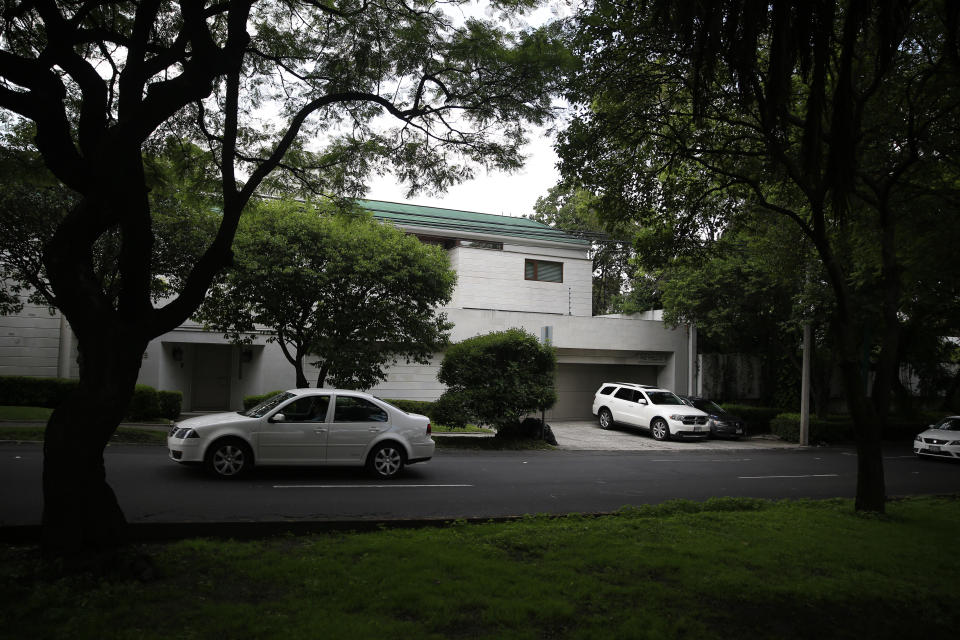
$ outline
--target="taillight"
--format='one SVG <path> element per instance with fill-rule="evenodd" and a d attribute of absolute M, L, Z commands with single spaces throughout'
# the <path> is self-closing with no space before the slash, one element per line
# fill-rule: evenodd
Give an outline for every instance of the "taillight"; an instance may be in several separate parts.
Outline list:
<path fill-rule="evenodd" d="M 426 434 L 429 435 L 432 433 L 432 425 L 428 422 L 427 428 L 426 430 Z"/>

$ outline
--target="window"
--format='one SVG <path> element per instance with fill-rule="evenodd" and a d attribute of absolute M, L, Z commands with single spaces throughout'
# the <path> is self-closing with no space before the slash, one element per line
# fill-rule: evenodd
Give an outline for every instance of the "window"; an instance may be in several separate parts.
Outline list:
<path fill-rule="evenodd" d="M 601 395 L 610 395 L 614 391 L 616 387 L 611 386 L 607 386 L 607 387 L 602 388 L 600 392 Z"/>
<path fill-rule="evenodd" d="M 319 395 L 317 396 L 304 396 L 286 405 L 281 411 L 284 415 L 287 422 L 325 422 L 330 399 L 328 395 Z"/>
<path fill-rule="evenodd" d="M 387 422 L 388 418 L 387 413 L 381 408 L 365 399 L 349 396 L 338 396 L 336 400 L 334 418 L 334 422 Z"/>
<path fill-rule="evenodd" d="M 552 282 L 563 282 L 563 263 L 528 259 L 525 262 L 525 280 Z"/>
<path fill-rule="evenodd" d="M 637 390 L 625 387 L 621 387 L 615 394 L 617 398 L 632 402 L 637 402 L 643 398 L 642 394 Z"/>
<path fill-rule="evenodd" d="M 478 240 L 458 239 L 458 245 L 462 247 L 477 248 L 496 250 L 503 250 L 503 243 L 491 241 Z"/>

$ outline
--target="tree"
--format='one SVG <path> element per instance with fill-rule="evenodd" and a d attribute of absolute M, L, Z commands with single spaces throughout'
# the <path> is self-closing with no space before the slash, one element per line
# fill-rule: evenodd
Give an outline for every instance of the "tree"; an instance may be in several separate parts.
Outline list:
<path fill-rule="evenodd" d="M 833 298 L 826 313 L 848 405 L 857 431 L 858 461 L 857 510 L 883 511 L 885 496 L 880 437 L 897 371 L 904 295 L 912 289 L 904 253 L 916 239 L 915 220 L 899 214 L 922 196 L 929 215 L 954 217 L 956 209 L 956 131 L 960 118 L 957 3 L 898 1 L 872 3 L 852 1 L 683 3 L 661 2 L 639 5 L 597 0 L 581 18 L 575 40 L 587 68 L 571 85 L 571 98 L 582 106 L 561 141 L 562 171 L 576 184 L 604 196 L 603 209 L 610 214 L 662 225 L 694 245 L 746 211 L 766 210 L 770 224 L 796 224 L 818 258 Z M 871 352 L 874 356 L 872 398 L 867 385 Z M 944 236 L 931 240 L 949 244 Z"/>
<path fill-rule="evenodd" d="M 448 403 L 452 397 L 471 415 L 483 423 L 493 425 L 498 429 L 519 422 L 523 416 L 551 407 L 556 401 L 554 378 L 556 366 L 556 356 L 552 347 L 540 343 L 537 338 L 521 329 L 510 329 L 473 337 L 452 345 L 445 353 L 437 378 L 449 387 L 442 400 Z"/>
<path fill-rule="evenodd" d="M 384 367 L 400 358 L 426 364 L 432 354 L 445 347 L 449 326 L 445 314 L 435 312 L 451 298 L 455 277 L 441 248 L 424 244 L 394 227 L 374 221 L 368 213 L 329 210 L 294 201 L 268 201 L 243 217 L 234 244 L 235 262 L 212 288 L 197 316 L 208 328 L 224 332 L 233 342 L 250 342 L 258 324 L 276 332 L 266 340 L 277 342 L 287 360 L 295 367 L 297 387 L 309 387 L 303 368 L 307 356 L 320 358 L 311 364 L 318 367 L 317 388 L 328 382 L 340 387 L 366 389 L 386 378 Z"/>
<path fill-rule="evenodd" d="M 593 277 L 592 314 L 598 315 L 621 311 L 621 296 L 633 270 L 631 266 L 632 245 L 637 232 L 629 223 L 605 223 L 599 217 L 595 203 L 596 198 L 585 190 L 571 190 L 557 186 L 550 189 L 547 195 L 537 199 L 531 219 L 567 232 L 591 242 L 590 256 L 593 262 Z"/>
<path fill-rule="evenodd" d="M 509 32 L 492 19 L 454 19 L 442 12 L 466 3 L 460 0 L 439 4 L 426 0 L 345 0 L 335 3 L 306 0 L 230 0 L 223 2 L 25 0 L 4 2 L 0 22 L 0 113 L 35 124 L 35 148 L 55 178 L 72 192 L 76 201 L 45 239 L 42 262 L 51 302 L 65 315 L 77 337 L 80 360 L 79 391 L 53 413 L 47 425 L 44 448 L 42 548 L 45 554 L 96 563 L 99 551 L 109 554 L 123 541 L 126 521 L 105 475 L 102 452 L 125 412 L 148 341 L 180 325 L 196 311 L 217 273 L 231 262 L 231 245 L 243 211 L 259 189 L 295 186 L 304 191 L 359 196 L 368 173 L 392 170 L 413 189 L 443 187 L 469 177 L 476 163 L 503 169 L 518 168 L 525 123 L 542 124 L 551 114 L 549 101 L 558 68 L 568 60 L 550 28 Z M 197 144 L 214 163 L 210 177 L 220 214 L 213 236 L 162 306 L 153 305 L 156 204 L 151 197 L 145 156 L 171 139 Z M 510 16 L 533 5 L 533 0 L 498 0 L 493 7 Z M 111 244 L 112 269 L 99 271 L 94 256 L 105 241 Z"/>

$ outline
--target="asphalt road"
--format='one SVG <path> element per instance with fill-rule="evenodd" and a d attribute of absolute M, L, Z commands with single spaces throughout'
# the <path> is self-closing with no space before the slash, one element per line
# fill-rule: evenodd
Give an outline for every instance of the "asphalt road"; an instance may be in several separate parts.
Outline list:
<path fill-rule="evenodd" d="M 471 452 L 440 450 L 434 461 L 410 466 L 402 477 L 390 482 L 375 481 L 358 469 L 259 469 L 241 480 L 225 481 L 209 478 L 199 469 L 181 466 L 168 460 L 164 447 L 112 445 L 106 451 L 108 476 L 130 523 L 171 523 L 254 522 L 437 518 L 443 519 L 510 516 L 531 513 L 609 512 L 626 505 L 657 503 L 676 498 L 702 500 L 715 496 L 747 496 L 765 498 L 807 498 L 854 497 L 856 479 L 856 457 L 850 448 L 823 448 L 776 450 L 651 451 L 607 452 L 589 451 Z M 42 453 L 40 444 L 0 444 L 0 527 L 39 524 L 42 505 L 40 484 Z M 917 460 L 906 447 L 887 450 L 885 457 L 887 495 L 960 493 L 960 465 L 949 461 Z"/>

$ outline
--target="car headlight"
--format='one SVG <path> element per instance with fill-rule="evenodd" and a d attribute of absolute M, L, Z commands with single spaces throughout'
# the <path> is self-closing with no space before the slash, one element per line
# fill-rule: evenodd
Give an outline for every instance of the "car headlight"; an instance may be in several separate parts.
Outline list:
<path fill-rule="evenodd" d="M 178 428 L 175 433 L 171 436 L 178 439 L 199 438 L 198 433 L 194 429 L 190 428 Z"/>
<path fill-rule="evenodd" d="M 670 419 L 676 421 L 682 422 L 684 420 L 685 416 L 681 414 L 675 414 L 669 416 Z"/>
<path fill-rule="evenodd" d="M 922 441 L 920 433 L 915 436 L 915 440 L 916 442 L 920 442 Z"/>

